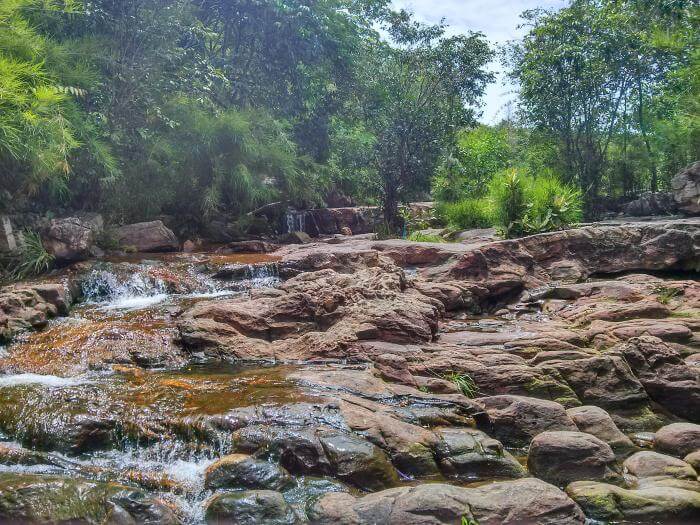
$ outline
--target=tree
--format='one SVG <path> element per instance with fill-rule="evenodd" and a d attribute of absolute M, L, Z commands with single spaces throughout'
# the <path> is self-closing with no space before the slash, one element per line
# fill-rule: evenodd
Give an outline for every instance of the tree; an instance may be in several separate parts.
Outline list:
<path fill-rule="evenodd" d="M 80 100 L 88 94 L 93 76 L 68 49 L 38 30 L 35 23 L 37 18 L 62 17 L 80 12 L 78 3 L 30 0 L 0 0 L 0 169 L 3 173 L 0 188 L 12 196 L 15 204 L 28 196 L 36 203 L 42 195 L 63 197 L 66 193 L 69 179 L 73 175 L 76 155 L 88 157 L 95 167 L 105 173 L 114 173 L 117 169 L 108 148 L 96 137 L 94 127 L 80 107 Z"/>
<path fill-rule="evenodd" d="M 427 191 L 443 150 L 448 146 L 457 130 L 474 122 L 474 110 L 469 107 L 476 104 L 491 76 L 484 68 L 492 54 L 482 35 L 478 33 L 449 37 L 445 36 L 445 26 L 426 26 L 413 21 L 407 13 L 402 11 L 391 18 L 388 29 L 395 46 L 376 42 L 365 73 L 369 88 L 369 97 L 365 100 L 370 128 L 375 136 L 374 161 L 380 182 L 385 223 L 394 228 L 400 224 L 398 205 L 417 193 Z"/>
<path fill-rule="evenodd" d="M 670 74 L 687 59 L 686 53 L 655 46 L 651 37 L 668 24 L 688 19 L 691 3 L 683 0 L 674 0 L 659 7 L 658 3 L 645 0 L 574 0 L 571 5 L 557 12 L 538 10 L 525 12 L 523 16 L 531 28 L 521 43 L 512 46 L 508 55 L 514 77 L 520 85 L 521 109 L 527 123 L 556 137 L 560 146 L 565 178 L 577 183 L 586 196 L 587 216 L 594 216 L 605 174 L 609 172 L 609 156 L 617 141 L 621 141 L 623 158 L 627 158 L 627 147 L 638 139 L 644 146 L 651 190 L 658 188 L 658 174 L 650 135 L 649 108 Z"/>

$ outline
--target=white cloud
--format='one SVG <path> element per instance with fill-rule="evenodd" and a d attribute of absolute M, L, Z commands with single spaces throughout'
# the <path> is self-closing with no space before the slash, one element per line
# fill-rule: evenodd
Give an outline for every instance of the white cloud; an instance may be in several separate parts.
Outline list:
<path fill-rule="evenodd" d="M 522 36 L 525 30 L 517 27 L 521 23 L 520 14 L 525 10 L 539 7 L 548 8 L 559 8 L 566 4 L 565 0 L 445 0 L 437 2 L 429 0 L 393 0 L 393 7 L 404 8 L 413 12 L 418 20 L 430 23 L 437 23 L 444 18 L 449 28 L 450 33 L 462 33 L 470 30 L 483 32 L 492 44 L 499 45 Z M 504 85 L 504 74 L 501 62 L 497 59 L 490 64 L 490 69 L 497 74 L 497 80 L 487 88 L 484 100 L 482 122 L 493 123 L 502 118 L 504 105 L 514 98 L 512 85 Z"/>

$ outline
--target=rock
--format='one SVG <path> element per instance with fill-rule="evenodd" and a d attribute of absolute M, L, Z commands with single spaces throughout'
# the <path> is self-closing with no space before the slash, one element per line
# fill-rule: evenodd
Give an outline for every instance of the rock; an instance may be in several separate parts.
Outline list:
<path fill-rule="evenodd" d="M 279 242 L 283 244 L 307 244 L 312 243 L 312 239 L 306 232 L 300 231 L 295 231 L 286 234 L 280 237 Z"/>
<path fill-rule="evenodd" d="M 674 423 L 663 427 L 655 433 L 655 447 L 660 451 L 678 457 L 683 457 L 700 449 L 700 425 L 689 423 Z"/>
<path fill-rule="evenodd" d="M 556 402 L 526 397 L 510 395 L 476 398 L 474 402 L 485 411 L 487 418 L 477 418 L 477 425 L 488 434 L 495 437 L 509 446 L 527 446 L 532 438 L 544 431 L 553 430 L 574 431 L 578 428 L 567 414 L 563 406 Z"/>
<path fill-rule="evenodd" d="M 228 243 L 224 246 L 217 249 L 215 253 L 226 254 L 249 253 L 258 253 L 262 254 L 271 253 L 279 249 L 279 245 L 265 241 L 259 240 L 249 240 L 247 241 L 241 241 Z"/>
<path fill-rule="evenodd" d="M 61 523 L 146 523 L 154 525 L 175 525 L 179 522 L 171 508 L 161 501 L 133 488 L 111 483 L 95 482 L 73 477 L 44 476 L 25 474 L 2 473 L 0 477 L 0 520 L 4 523 L 34 523 L 38 524 Z"/>
<path fill-rule="evenodd" d="M 505 450 L 500 442 L 479 431 L 466 428 L 446 428 L 436 431 L 441 440 L 440 444 L 435 448 L 442 472 L 447 475 L 470 481 L 500 478 L 519 478 L 525 476 L 525 471 L 521 464 L 509 453 Z"/>
<path fill-rule="evenodd" d="M 700 471 L 700 450 L 693 452 L 684 457 L 684 461 L 692 466 L 696 471 Z"/>
<path fill-rule="evenodd" d="M 267 461 L 256 459 L 244 454 L 232 454 L 222 458 L 208 467 L 205 474 L 205 487 L 212 490 L 224 488 L 264 489 L 281 490 L 291 485 L 291 478 L 285 469 Z"/>
<path fill-rule="evenodd" d="M 372 233 L 380 222 L 381 211 L 375 207 L 335 207 L 331 208 L 322 208 L 305 211 L 305 231 L 315 236 L 320 235 L 330 235 L 342 233 L 344 228 L 348 228 L 354 234 L 365 234 Z"/>
<path fill-rule="evenodd" d="M 614 350 L 622 354 L 650 397 L 665 408 L 679 416 L 692 421 L 700 421 L 700 370 L 694 367 L 688 366 L 679 352 L 656 337 L 642 336 L 617 346 Z"/>
<path fill-rule="evenodd" d="M 696 215 L 700 214 L 700 160 L 688 166 L 673 177 L 671 181 L 671 186 L 675 200 L 678 206 L 679 210 L 688 215 Z"/>
<path fill-rule="evenodd" d="M 55 261 L 59 264 L 64 264 L 72 262 L 86 260 L 91 256 L 91 252 L 97 236 L 101 233 L 104 225 L 102 217 L 96 214 L 82 217 L 74 217 L 52 220 L 46 232 L 42 237 L 42 241 L 46 250 L 54 256 Z"/>
<path fill-rule="evenodd" d="M 578 481 L 569 485 L 566 490 L 568 494 L 584 511 L 589 518 L 606 521 L 628 520 L 634 523 L 693 523 L 700 519 L 700 493 L 693 491 L 661 486 L 650 485 L 640 489 L 632 490 L 604 483 L 589 481 Z"/>
<path fill-rule="evenodd" d="M 676 458 L 651 451 L 641 451 L 634 454 L 625 460 L 623 464 L 624 472 L 638 478 L 644 478 L 668 476 L 680 479 L 689 479 L 693 480 L 697 478 L 697 474 L 693 467 L 686 462 Z"/>
<path fill-rule="evenodd" d="M 14 231 L 10 218 L 5 215 L 0 215 L 0 253 L 12 253 L 17 251 L 18 247 L 18 239 Z"/>
<path fill-rule="evenodd" d="M 529 478 L 515 481 L 496 482 L 477 488 L 464 488 L 436 483 L 392 489 L 356 498 L 348 494 L 337 493 L 325 495 L 318 500 L 309 511 L 310 520 L 317 525 L 366 525 L 375 524 L 398 525 L 452 525 L 456 523 L 478 523 L 482 525 L 512 525 L 526 523 L 536 523 L 540 525 L 584 524 L 584 517 L 579 508 L 561 491 L 553 486 L 536 479 Z"/>
<path fill-rule="evenodd" d="M 546 371 L 553 369 L 557 370 L 583 403 L 591 404 L 608 408 L 626 408 L 633 405 L 640 405 L 648 403 L 648 396 L 639 380 L 633 373 L 626 361 L 619 356 L 611 355 L 606 355 L 573 360 L 548 361 L 540 367 Z"/>
<path fill-rule="evenodd" d="M 537 477 L 555 485 L 564 486 L 573 481 L 586 480 L 605 480 L 614 479 L 618 477 L 614 453 L 609 445 L 592 435 L 580 432 L 558 431 L 548 431 L 537 435 L 530 444 L 528 455 L 528 470 Z"/>
<path fill-rule="evenodd" d="M 637 199 L 633 200 L 622 206 L 622 213 L 629 216 L 640 217 L 646 217 L 658 215 L 669 215 L 677 212 L 677 206 L 672 193 L 668 192 L 658 192 L 656 193 L 648 192 L 643 194 Z"/>
<path fill-rule="evenodd" d="M 628 450 L 634 448 L 634 445 L 630 438 L 620 431 L 608 413 L 601 408 L 594 406 L 583 406 L 569 409 L 565 412 L 573 420 L 579 431 L 593 435 L 610 445 L 613 450 L 618 451 Z"/>
<path fill-rule="evenodd" d="M 41 328 L 45 326 L 49 319 L 59 316 L 67 315 L 73 300 L 72 294 L 66 285 L 57 283 L 43 283 L 41 284 L 20 284 L 7 286 L 0 289 L 0 342 L 10 340 L 17 333 L 34 328 Z"/>
<path fill-rule="evenodd" d="M 458 257 L 447 269 L 447 274 L 440 273 L 442 280 L 461 280 L 473 283 L 484 283 L 491 295 L 490 300 L 514 294 L 525 288 L 535 288 L 552 281 L 578 281 L 597 273 L 617 273 L 632 270 L 654 270 L 693 267 L 700 256 L 700 244 L 697 240 L 699 222 L 695 219 L 683 219 L 649 223 L 599 224 L 563 231 L 542 234 L 516 239 L 489 243 L 469 249 Z"/>
<path fill-rule="evenodd" d="M 121 248 L 126 249 L 132 249 L 138 252 L 166 252 L 179 250 L 179 242 L 174 233 L 164 225 L 162 221 L 153 221 L 126 225 L 118 228 L 113 232 Z"/>
<path fill-rule="evenodd" d="M 251 490 L 235 493 L 225 493 L 216 495 L 209 500 L 205 512 L 207 525 L 222 525 L 234 523 L 238 525 L 293 525 L 300 522 L 293 510 L 286 502 L 283 496 L 278 492 L 267 490 Z"/>
<path fill-rule="evenodd" d="M 335 474 L 339 479 L 350 483 L 364 490 L 372 491 L 381 490 L 398 484 L 398 475 L 385 454 L 376 446 L 366 441 L 344 434 L 321 436 L 320 441 Z"/>

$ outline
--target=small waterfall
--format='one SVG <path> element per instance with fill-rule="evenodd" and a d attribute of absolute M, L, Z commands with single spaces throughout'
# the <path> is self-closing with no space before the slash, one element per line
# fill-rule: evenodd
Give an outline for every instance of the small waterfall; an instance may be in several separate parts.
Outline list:
<path fill-rule="evenodd" d="M 93 270 L 81 283 L 82 296 L 86 302 L 99 303 L 109 308 L 142 308 L 161 302 L 167 298 L 169 293 L 169 288 L 164 280 L 138 270 L 138 265 L 132 272 L 125 275 L 120 272 L 105 270 Z"/>
<path fill-rule="evenodd" d="M 102 308 L 115 309 L 134 309 L 147 307 L 164 301 L 173 296 L 203 297 L 224 295 L 230 293 L 221 289 L 220 284 L 209 275 L 198 270 L 196 266 L 189 263 L 183 264 L 168 264 L 157 261 L 146 261 L 138 264 L 126 263 L 107 264 L 93 270 L 83 278 L 81 284 L 82 296 L 85 302 L 99 304 Z"/>
<path fill-rule="evenodd" d="M 307 211 L 288 210 L 286 214 L 286 225 L 287 229 L 286 233 L 291 233 L 297 231 L 306 232 L 306 217 L 308 213 Z"/>
<path fill-rule="evenodd" d="M 260 288 L 273 287 L 279 284 L 280 280 L 279 275 L 279 266 L 275 263 L 264 263 L 262 264 L 232 265 L 224 267 L 216 273 L 214 277 L 219 279 L 232 281 L 231 288 L 242 291 L 254 288 Z"/>

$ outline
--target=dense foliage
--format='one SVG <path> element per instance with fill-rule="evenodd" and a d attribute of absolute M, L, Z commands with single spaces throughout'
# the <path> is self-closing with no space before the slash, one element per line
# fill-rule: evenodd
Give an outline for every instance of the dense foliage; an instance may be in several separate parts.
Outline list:
<path fill-rule="evenodd" d="M 700 56 L 697 6 L 690 0 L 575 0 L 557 12 L 537 10 L 523 14 L 529 30 L 522 41 L 513 43 L 503 55 L 520 90 L 519 117 L 494 126 L 476 125 L 479 98 L 492 78 L 486 67 L 494 53 L 480 33 L 450 36 L 444 25 L 419 25 L 409 13 L 393 11 L 389 0 L 0 0 L 0 211 L 52 212 L 100 211 L 115 221 L 141 220 L 167 214 L 194 231 L 219 217 L 240 218 L 259 206 L 278 201 L 299 207 L 321 205 L 337 196 L 384 206 L 387 233 L 399 231 L 401 203 L 434 195 L 442 217 L 454 227 L 499 226 L 512 235 L 563 227 L 580 219 L 581 199 L 588 216 L 595 216 L 604 197 L 631 197 L 644 190 L 665 188 L 672 173 L 700 156 Z"/>
<path fill-rule="evenodd" d="M 698 53 L 700 8 L 691 0 L 573 0 L 570 6 L 555 12 L 536 10 L 525 13 L 524 18 L 531 29 L 522 42 L 514 43 L 508 55 L 513 77 L 519 82 L 523 123 L 553 138 L 560 156 L 553 166 L 565 180 L 577 184 L 584 194 L 589 217 L 596 215 L 600 194 L 616 197 L 666 187 L 671 176 L 688 163 L 697 159 L 700 153 L 700 121 L 698 117 Z"/>

